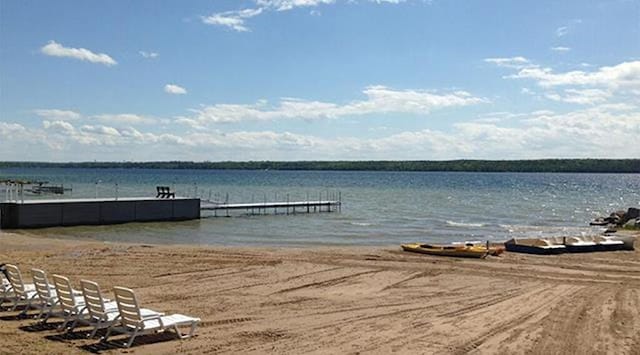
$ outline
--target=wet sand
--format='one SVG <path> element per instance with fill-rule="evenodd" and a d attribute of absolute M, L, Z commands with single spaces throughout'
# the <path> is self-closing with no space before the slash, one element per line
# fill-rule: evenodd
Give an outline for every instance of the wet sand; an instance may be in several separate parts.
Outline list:
<path fill-rule="evenodd" d="M 68 276 L 77 288 L 81 278 L 97 281 L 108 295 L 115 285 L 133 288 L 145 307 L 168 313 L 178 312 L 202 318 L 197 337 L 182 341 L 166 336 L 140 337 L 129 351 L 116 347 L 124 338 L 116 335 L 105 345 L 85 338 L 87 327 L 68 334 L 59 333 L 49 327 L 35 327 L 33 319 L 15 319 L 16 312 L 0 312 L 0 353 L 86 354 L 90 352 L 109 353 L 148 353 L 299 354 L 303 353 L 336 354 L 378 353 L 475 354 L 640 354 L 640 251 L 627 251 L 539 256 L 509 253 L 483 260 L 472 260 L 436 257 L 402 252 L 399 247 L 271 249 L 122 244 L 42 238 L 28 235 L 0 232 L 0 262 L 16 263 L 28 279 L 32 267 Z"/>

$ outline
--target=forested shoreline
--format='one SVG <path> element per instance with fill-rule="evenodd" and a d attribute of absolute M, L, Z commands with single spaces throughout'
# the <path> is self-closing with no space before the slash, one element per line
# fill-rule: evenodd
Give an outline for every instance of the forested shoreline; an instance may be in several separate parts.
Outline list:
<path fill-rule="evenodd" d="M 179 161 L 137 162 L 66 162 L 62 163 L 42 162 L 30 162 L 10 161 L 0 162 L 0 168 L 95 168 L 154 169 L 211 169 L 234 170 L 322 170 L 345 171 L 447 171 L 470 172 L 570 172 L 593 173 L 640 173 L 640 159 L 542 159 L 538 160 L 460 160 L 438 161 L 239 161 L 201 162 Z"/>

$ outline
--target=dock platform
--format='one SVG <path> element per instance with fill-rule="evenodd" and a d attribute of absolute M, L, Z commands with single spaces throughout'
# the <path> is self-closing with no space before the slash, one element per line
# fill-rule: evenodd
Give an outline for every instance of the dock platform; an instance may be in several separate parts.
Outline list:
<path fill-rule="evenodd" d="M 161 198 L 128 197 L 124 198 L 113 198 L 61 199 L 39 200 L 9 201 L 0 202 L 0 229 L 33 228 L 84 225 L 100 225 L 133 222 L 190 220 L 200 218 L 200 199 L 194 198 Z"/>
<path fill-rule="evenodd" d="M 270 202 L 246 203 L 217 203 L 209 201 L 202 201 L 200 206 L 201 210 L 214 211 L 214 216 L 218 216 L 218 212 L 224 212 L 224 215 L 229 216 L 229 211 L 238 210 L 243 210 L 248 214 L 266 214 L 270 211 L 277 215 L 279 210 L 283 214 L 309 213 L 316 212 L 329 212 L 340 211 L 341 207 L 341 201 L 337 200 L 325 201 L 327 200 L 321 200 L 317 201 L 292 201 Z"/>

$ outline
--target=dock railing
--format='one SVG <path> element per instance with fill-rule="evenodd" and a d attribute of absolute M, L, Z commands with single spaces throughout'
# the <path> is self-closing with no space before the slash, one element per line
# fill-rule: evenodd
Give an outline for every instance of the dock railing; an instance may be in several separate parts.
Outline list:
<path fill-rule="evenodd" d="M 230 217 L 230 211 L 244 211 L 244 215 L 264 215 L 272 213 L 276 215 L 281 214 L 290 215 L 288 214 L 323 212 L 341 212 L 342 202 L 342 197 L 340 191 L 325 192 L 324 197 L 322 191 L 319 191 L 317 200 L 312 200 L 309 193 L 306 194 L 306 199 L 292 201 L 289 194 L 282 194 L 279 199 L 277 192 L 274 195 L 274 200 L 268 201 L 266 193 L 263 194 L 262 201 L 256 201 L 255 194 L 252 194 L 250 202 L 237 202 L 231 203 L 229 197 L 228 193 L 224 194 L 224 199 L 220 198 L 223 195 L 209 193 L 209 196 L 213 196 L 213 199 L 201 200 L 201 210 L 213 212 L 213 217 L 218 217 L 221 211 L 223 216 Z"/>

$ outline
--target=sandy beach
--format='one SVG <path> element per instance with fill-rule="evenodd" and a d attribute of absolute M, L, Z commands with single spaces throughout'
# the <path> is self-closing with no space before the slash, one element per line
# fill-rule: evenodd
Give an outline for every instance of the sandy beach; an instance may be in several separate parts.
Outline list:
<path fill-rule="evenodd" d="M 33 319 L 16 319 L 15 312 L 0 312 L 0 353 L 80 354 L 85 353 L 208 353 L 347 354 L 370 353 L 482 354 L 489 353 L 534 354 L 640 354 L 640 250 L 552 256 L 538 256 L 509 253 L 479 261 L 427 256 L 402 252 L 397 246 L 358 248 L 241 248 L 122 244 L 35 237 L 26 232 L 14 233 L 0 232 L 0 262 L 16 263 L 28 279 L 32 266 L 68 276 L 77 288 L 81 278 L 97 281 L 109 296 L 114 285 L 134 288 L 145 307 L 169 313 L 177 312 L 202 318 L 197 337 L 182 341 L 164 335 L 142 337 L 127 351 L 116 346 L 124 340 L 122 336 L 113 337 L 108 344 L 99 344 L 97 339 L 86 339 L 86 328 L 78 328 L 70 334 L 59 333 L 50 327 L 37 327 Z"/>

